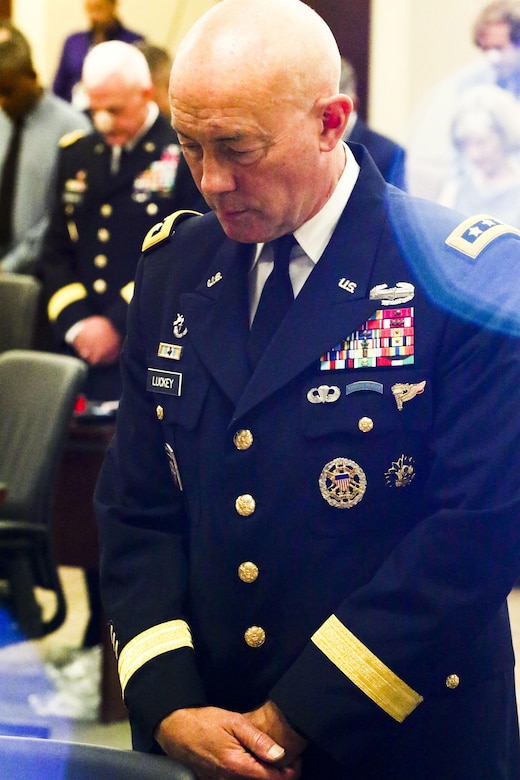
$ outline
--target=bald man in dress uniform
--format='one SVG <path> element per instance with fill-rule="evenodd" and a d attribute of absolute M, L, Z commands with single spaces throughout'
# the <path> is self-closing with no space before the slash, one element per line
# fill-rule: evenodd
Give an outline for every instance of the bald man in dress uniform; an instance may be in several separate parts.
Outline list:
<path fill-rule="evenodd" d="M 60 348 L 71 350 L 90 365 L 85 394 L 94 401 L 115 400 L 120 395 L 119 354 L 124 335 L 127 309 L 133 290 L 133 280 L 143 234 L 177 207 L 205 207 L 181 152 L 176 135 L 151 98 L 152 84 L 144 55 L 132 45 L 117 40 L 95 46 L 85 61 L 84 82 L 96 131 L 89 134 L 74 134 L 63 138 L 58 170 L 58 202 L 44 246 L 42 264 L 48 299 L 48 315 Z"/>
<path fill-rule="evenodd" d="M 115 434 L 97 488 L 103 594 L 136 749 L 163 752 L 184 762 L 203 780 L 462 780 L 518 780 L 520 768 L 513 656 L 506 600 L 517 574 L 520 546 L 518 456 L 520 425 L 517 391 L 520 380 L 520 231 L 482 214 L 468 219 L 386 184 L 364 147 L 341 142 L 352 104 L 338 89 L 341 57 L 325 22 L 300 0 L 223 0 L 197 22 L 178 49 L 169 82 L 173 121 L 194 177 L 214 212 L 203 216 L 173 215 L 148 234 L 136 281 L 122 363 L 124 387 Z"/>

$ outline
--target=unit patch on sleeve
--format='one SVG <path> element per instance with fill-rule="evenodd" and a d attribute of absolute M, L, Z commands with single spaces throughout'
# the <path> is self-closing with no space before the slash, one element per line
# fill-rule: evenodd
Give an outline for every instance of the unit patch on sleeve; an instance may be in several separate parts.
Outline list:
<path fill-rule="evenodd" d="M 414 307 L 378 309 L 373 316 L 349 337 L 320 358 L 320 370 L 332 370 L 364 368 L 372 368 L 380 366 L 400 366 L 414 364 Z"/>

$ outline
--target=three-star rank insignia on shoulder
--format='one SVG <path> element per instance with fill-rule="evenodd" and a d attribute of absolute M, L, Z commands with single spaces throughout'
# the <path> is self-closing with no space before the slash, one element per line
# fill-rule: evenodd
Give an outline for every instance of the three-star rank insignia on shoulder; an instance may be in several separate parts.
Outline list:
<path fill-rule="evenodd" d="M 481 252 L 495 239 L 505 234 L 520 236 L 520 230 L 488 215 L 474 215 L 460 223 L 444 241 L 447 245 L 461 252 L 472 259 L 476 259 Z"/>
<path fill-rule="evenodd" d="M 379 309 L 368 321 L 346 339 L 320 358 L 320 370 L 372 368 L 382 366 L 400 366 L 414 364 L 414 307 L 401 307 L 399 308 Z"/>
<path fill-rule="evenodd" d="M 163 221 L 156 224 L 148 231 L 143 241 L 142 248 L 142 252 L 145 252 L 154 246 L 170 237 L 175 232 L 175 228 L 183 221 L 193 216 L 201 216 L 200 212 L 192 210 L 179 210 L 167 216 Z"/>

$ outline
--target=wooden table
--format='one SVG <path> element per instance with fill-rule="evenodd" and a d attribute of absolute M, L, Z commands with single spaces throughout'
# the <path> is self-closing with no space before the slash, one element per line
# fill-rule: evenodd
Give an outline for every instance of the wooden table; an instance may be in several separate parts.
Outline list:
<path fill-rule="evenodd" d="M 106 450 L 114 431 L 114 424 L 110 421 L 95 422 L 79 420 L 71 423 L 68 441 L 59 473 L 57 478 L 53 524 L 53 532 L 59 565 L 73 566 L 94 571 L 99 570 L 99 550 L 97 528 L 92 502 L 93 492 Z M 122 699 L 115 658 L 111 645 L 106 620 L 102 615 L 101 637 L 102 647 L 101 721 L 106 722 L 127 719 L 127 712 Z"/>

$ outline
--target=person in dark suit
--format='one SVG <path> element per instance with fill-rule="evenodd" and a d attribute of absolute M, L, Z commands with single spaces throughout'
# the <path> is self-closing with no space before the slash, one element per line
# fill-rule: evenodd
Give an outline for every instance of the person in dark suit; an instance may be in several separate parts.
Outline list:
<path fill-rule="evenodd" d="M 90 365 L 85 394 L 94 401 L 115 400 L 120 394 L 119 355 L 124 334 L 128 303 L 131 298 L 140 242 L 147 230 L 177 207 L 205 207 L 182 155 L 174 131 L 150 98 L 152 88 L 148 66 L 142 53 L 133 45 L 111 40 L 93 49 L 85 61 L 84 82 L 96 131 L 64 137 L 58 165 L 58 201 L 44 244 L 41 263 L 48 301 L 48 315 L 60 348 L 67 346 Z"/>
<path fill-rule="evenodd" d="M 341 64 L 340 91 L 350 96 L 353 102 L 353 110 L 349 118 L 343 140 L 362 144 L 367 148 L 386 181 L 402 189 L 406 189 L 406 177 L 405 173 L 406 161 L 405 149 L 399 144 L 388 137 L 373 130 L 360 118 L 357 112 L 357 79 L 355 71 L 352 65 L 347 59 L 342 57 Z"/>
<path fill-rule="evenodd" d="M 81 84 L 82 69 L 85 57 L 92 47 L 105 41 L 118 40 L 127 43 L 136 43 L 144 40 L 144 36 L 139 32 L 129 29 L 123 25 L 117 14 L 117 0 L 85 0 L 85 10 L 89 23 L 89 29 L 73 33 L 65 39 L 61 53 L 57 70 L 53 81 L 52 90 L 56 95 L 69 102 L 73 102 L 81 110 L 86 109 L 85 97 Z"/>
<path fill-rule="evenodd" d="M 319 16 L 300 0 L 221 0 L 194 25 L 177 50 L 170 83 L 173 123 L 196 181 L 214 213 L 172 215 L 148 234 L 137 275 L 122 363 L 124 386 L 115 434 L 94 495 L 101 541 L 101 584 L 136 749 L 167 753 L 190 766 L 203 779 L 258 778 L 265 780 L 441 780 L 517 778 L 520 767 L 512 651 L 506 601 L 518 570 L 520 488 L 516 460 L 520 423 L 515 389 L 520 379 L 520 289 L 515 271 L 520 255 L 520 231 L 490 218 L 467 218 L 386 184 L 364 147 L 341 142 L 352 104 L 338 89 L 341 59 L 331 31 Z"/>

